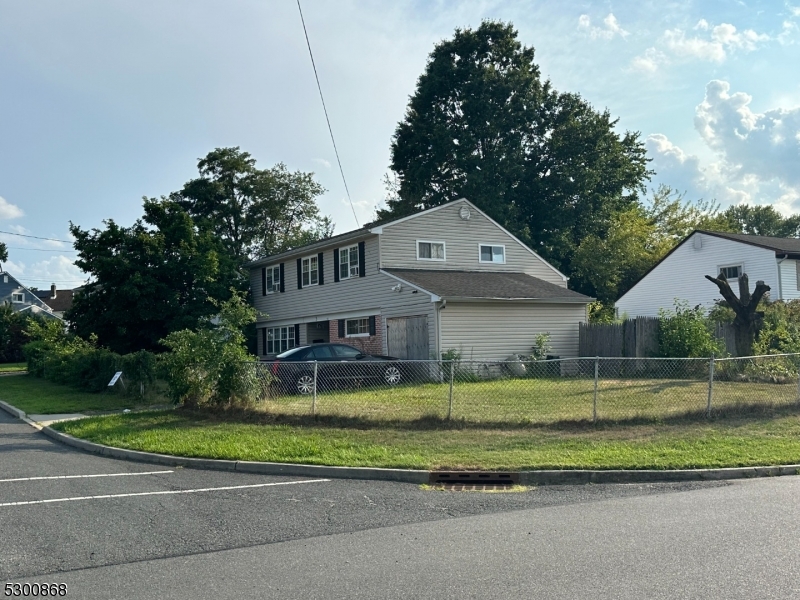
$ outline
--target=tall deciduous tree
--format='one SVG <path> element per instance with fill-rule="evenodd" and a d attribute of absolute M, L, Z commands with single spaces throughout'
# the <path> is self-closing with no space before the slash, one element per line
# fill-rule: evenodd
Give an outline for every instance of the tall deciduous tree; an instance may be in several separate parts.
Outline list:
<path fill-rule="evenodd" d="M 0 242 L 0 271 L 2 271 L 2 263 L 7 261 L 8 259 L 8 252 L 7 247 L 4 242 Z"/>
<path fill-rule="evenodd" d="M 731 206 L 720 215 L 727 221 L 728 230 L 748 234 L 778 237 L 800 237 L 800 215 L 797 214 L 785 217 L 771 206 L 767 205 L 752 206 L 744 204 Z"/>
<path fill-rule="evenodd" d="M 254 157 L 236 147 L 215 149 L 198 162 L 200 177 L 187 183 L 174 199 L 191 215 L 200 228 L 213 232 L 223 243 L 232 259 L 241 264 L 254 257 L 272 254 L 332 235 L 333 226 L 329 218 L 320 213 L 316 200 L 325 190 L 314 180 L 313 173 L 291 172 L 282 163 L 267 169 L 258 169 Z"/>
<path fill-rule="evenodd" d="M 144 199 L 144 217 L 128 228 L 121 227 L 112 220 L 105 221 L 105 229 L 84 230 L 71 223 L 70 230 L 75 238 L 74 246 L 79 254 L 75 264 L 93 278 L 75 297 L 73 306 L 66 315 L 73 331 L 85 339 L 95 334 L 99 344 L 121 354 L 142 349 L 161 350 L 160 341 L 173 331 L 196 328 L 203 318 L 215 314 L 216 308 L 213 300 L 228 299 L 235 274 L 220 270 L 220 255 L 226 252 L 210 232 L 198 229 L 189 214 L 174 201 L 163 199 Z"/>
<path fill-rule="evenodd" d="M 573 275 L 572 258 L 581 240 L 590 234 L 603 232 L 616 214 L 634 207 L 649 175 L 644 148 L 637 133 L 616 133 L 616 122 L 607 111 L 597 112 L 577 94 L 555 92 L 549 81 L 543 81 L 534 59 L 534 49 L 521 44 L 512 25 L 487 20 L 476 29 L 457 29 L 453 38 L 436 45 L 394 136 L 391 149 L 391 167 L 400 180 L 396 196 L 387 200 L 387 209 L 378 212 L 378 219 L 399 217 L 465 196 L 569 275 Z M 591 292 L 591 285 L 579 278 L 577 289 Z"/>

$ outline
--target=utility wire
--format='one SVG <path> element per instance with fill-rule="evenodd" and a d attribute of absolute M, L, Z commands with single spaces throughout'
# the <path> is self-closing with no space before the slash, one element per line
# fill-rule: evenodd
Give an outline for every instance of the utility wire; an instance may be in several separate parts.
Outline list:
<path fill-rule="evenodd" d="M 76 250 L 51 249 L 32 248 L 20 247 L 12 247 L 11 246 L 7 247 L 9 250 L 32 251 L 38 251 L 58 253 L 72 253 L 79 252 Z"/>
<path fill-rule="evenodd" d="M 322 103 L 325 116 L 336 157 L 347 195 L 357 226 L 360 227 L 346 181 L 338 151 L 336 145 L 322 91 L 309 39 L 300 4 L 300 0 L 297 0 L 298 9 L 300 14 L 306 40 L 320 96 Z"/>
<path fill-rule="evenodd" d="M 5 231 L 0 231 L 0 233 L 22 237 L 59 242 L 73 244 L 72 241 L 56 239 L 52 238 L 42 237 L 17 233 Z"/>

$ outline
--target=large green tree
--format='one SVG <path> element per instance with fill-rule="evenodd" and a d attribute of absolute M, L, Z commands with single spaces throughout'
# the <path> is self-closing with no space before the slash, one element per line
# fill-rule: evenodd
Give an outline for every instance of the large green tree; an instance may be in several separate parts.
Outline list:
<path fill-rule="evenodd" d="M 217 310 L 214 300 L 224 300 L 230 296 L 230 287 L 235 284 L 238 274 L 220 269 L 220 257 L 226 251 L 211 232 L 199 229 L 188 213 L 174 199 L 144 199 L 144 216 L 127 229 L 110 220 L 105 221 L 105 229 L 83 230 L 74 224 L 70 226 L 78 256 L 75 264 L 91 276 L 91 281 L 75 297 L 73 306 L 66 315 L 72 330 L 85 339 L 95 334 L 99 344 L 121 354 L 141 349 L 161 350 L 160 340 L 175 331 L 194 328 Z"/>
<path fill-rule="evenodd" d="M 379 219 L 399 217 L 465 196 L 566 273 L 575 277 L 572 260 L 580 241 L 590 234 L 602 235 L 617 214 L 635 207 L 649 175 L 645 150 L 637 132 L 616 133 L 617 121 L 606 111 L 598 112 L 577 94 L 557 92 L 542 76 L 534 60 L 534 48 L 521 45 L 512 25 L 487 20 L 476 29 L 457 29 L 453 38 L 437 44 L 411 98 L 404 119 L 396 128 L 391 147 L 391 168 L 397 176 L 397 191 L 378 214 Z M 590 282 L 578 275 L 573 282 L 580 291 L 595 292 Z"/>
<path fill-rule="evenodd" d="M 800 215 L 796 214 L 785 217 L 770 205 L 753 206 L 744 204 L 731 206 L 723 212 L 721 216 L 726 222 L 727 230 L 748 234 L 778 237 L 800 237 Z"/>
<path fill-rule="evenodd" d="M 8 259 L 8 252 L 7 247 L 5 243 L 0 241 L 0 271 L 2 271 L 2 263 L 7 261 Z"/>
<path fill-rule="evenodd" d="M 255 159 L 248 153 L 236 147 L 214 149 L 198 162 L 199 177 L 188 182 L 174 198 L 190 214 L 200 228 L 213 232 L 222 242 L 231 258 L 241 264 L 254 257 L 269 255 L 330 236 L 333 230 L 331 220 L 320 213 L 316 200 L 326 190 L 313 178 L 313 173 L 291 172 L 282 163 L 267 169 L 257 169 Z"/>

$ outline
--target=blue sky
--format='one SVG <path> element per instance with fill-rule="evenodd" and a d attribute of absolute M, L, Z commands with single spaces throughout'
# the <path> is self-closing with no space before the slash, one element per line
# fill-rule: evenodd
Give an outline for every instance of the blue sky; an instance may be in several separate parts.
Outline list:
<path fill-rule="evenodd" d="M 295 0 L 123 0 L 112 2 L 100 0 L 3 0 L 0 4 L 0 230 L 67 240 L 69 220 L 84 228 L 99 227 L 108 217 L 128 226 L 141 214 L 141 197 L 166 195 L 196 175 L 196 160 L 217 146 L 240 146 L 266 167 L 283 161 L 291 170 L 313 171 L 327 190 L 320 203 L 341 233 L 356 227 L 336 164 L 312 72 Z M 434 43 L 451 36 L 456 27 L 477 26 L 485 17 L 513 22 L 523 43 L 534 47 L 543 74 L 560 90 L 575 92 L 619 119 L 618 129 L 640 131 L 657 174 L 651 185 L 666 183 L 694 198 L 716 198 L 723 207 L 738 202 L 773 205 L 784 213 L 800 212 L 800 1 L 717 1 L 554 2 L 301 0 L 331 121 L 358 219 L 367 222 L 384 195 L 381 179 L 388 169 L 390 140 Z M 10 261 L 3 266 L 30 286 L 70 288 L 83 280 L 68 244 L 0 234 L 10 249 Z"/>

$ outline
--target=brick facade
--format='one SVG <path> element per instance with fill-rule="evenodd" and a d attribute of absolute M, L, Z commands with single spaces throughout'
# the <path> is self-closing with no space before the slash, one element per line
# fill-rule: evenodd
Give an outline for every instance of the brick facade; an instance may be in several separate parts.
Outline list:
<path fill-rule="evenodd" d="M 358 348 L 366 354 L 380 355 L 383 354 L 383 325 L 381 315 L 375 315 L 375 327 L 376 335 L 367 337 L 348 337 L 340 338 L 338 335 L 338 320 L 329 320 L 329 335 L 331 343 L 340 343 L 349 345 Z"/>

